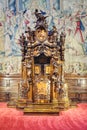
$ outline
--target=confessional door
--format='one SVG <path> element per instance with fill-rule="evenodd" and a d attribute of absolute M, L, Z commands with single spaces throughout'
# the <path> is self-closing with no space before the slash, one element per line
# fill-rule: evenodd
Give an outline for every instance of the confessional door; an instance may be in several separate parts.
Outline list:
<path fill-rule="evenodd" d="M 34 61 L 33 76 L 33 80 L 34 78 L 33 83 L 33 99 L 35 103 L 47 103 L 51 102 L 51 94 L 52 84 L 50 79 L 51 71 L 51 66 L 50 61 L 51 57 L 47 57 L 43 54 L 39 55 L 41 56 L 35 57 L 34 56 Z"/>

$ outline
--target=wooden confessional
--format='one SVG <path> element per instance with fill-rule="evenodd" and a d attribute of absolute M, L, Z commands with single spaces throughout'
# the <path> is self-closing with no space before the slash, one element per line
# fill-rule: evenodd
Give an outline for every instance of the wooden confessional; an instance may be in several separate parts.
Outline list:
<path fill-rule="evenodd" d="M 59 35 L 55 26 L 52 27 L 54 28 L 50 31 L 48 31 L 48 26 L 46 21 L 46 17 L 45 17 L 41 14 L 37 12 L 37 9 L 35 13 L 37 19 L 36 23 L 35 30 L 32 31 L 30 27 L 28 27 L 24 35 L 23 33 L 21 37 L 20 38 L 22 49 L 22 79 L 19 85 L 19 94 L 17 107 L 22 108 L 23 108 L 25 113 L 38 112 L 42 112 L 52 113 L 59 112 L 60 107 L 61 108 L 64 108 L 68 106 L 68 102 L 67 101 L 68 97 L 67 90 L 67 85 L 65 84 L 63 67 L 64 61 L 64 49 L 65 35 L 63 32 Z"/>

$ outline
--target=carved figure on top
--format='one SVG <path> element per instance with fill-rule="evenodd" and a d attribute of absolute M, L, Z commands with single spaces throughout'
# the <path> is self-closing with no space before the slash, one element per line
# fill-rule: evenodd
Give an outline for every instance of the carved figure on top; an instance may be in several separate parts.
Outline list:
<path fill-rule="evenodd" d="M 52 42 L 57 42 L 58 38 L 58 34 L 56 26 L 53 26 L 52 31 L 51 29 L 48 33 L 48 38 L 49 42 L 54 43 Z"/>
<path fill-rule="evenodd" d="M 46 15 L 46 12 L 43 12 L 41 9 L 39 14 L 38 9 L 35 9 L 35 15 L 37 19 L 35 28 L 39 28 L 37 27 L 42 26 L 45 28 L 47 27 L 46 18 L 49 16 L 43 16 Z"/>
<path fill-rule="evenodd" d="M 65 32 L 61 32 L 60 37 L 60 41 L 62 45 L 63 46 L 64 46 L 65 40 L 66 35 Z"/>
<path fill-rule="evenodd" d="M 34 38 L 35 34 L 34 33 L 36 32 L 32 31 L 30 27 L 29 28 L 28 26 L 27 31 L 25 31 L 26 35 L 28 41 L 32 43 L 35 41 L 35 36 Z"/>

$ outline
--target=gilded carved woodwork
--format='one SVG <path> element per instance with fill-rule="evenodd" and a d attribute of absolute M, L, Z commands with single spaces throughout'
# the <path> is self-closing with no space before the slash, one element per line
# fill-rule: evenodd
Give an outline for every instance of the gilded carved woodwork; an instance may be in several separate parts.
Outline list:
<path fill-rule="evenodd" d="M 54 25 L 52 31 L 48 31 L 46 20 L 46 17 L 39 15 L 38 14 L 36 11 L 35 14 L 37 19 L 37 14 L 38 16 L 38 18 L 36 22 L 35 30 L 32 31 L 30 27 L 28 27 L 24 34 L 22 34 L 21 38 L 22 44 L 21 42 L 22 50 L 22 75 L 23 83 L 22 81 L 20 87 L 21 89 L 19 90 L 22 90 L 23 96 L 24 97 L 20 96 L 18 97 L 21 98 L 26 99 L 27 104 L 32 104 L 39 103 L 41 106 L 41 104 L 50 103 L 48 109 L 55 106 L 56 105 L 54 111 L 56 111 L 55 109 L 58 108 L 58 103 L 59 99 L 63 98 L 65 94 L 64 85 L 64 72 L 63 68 L 64 60 L 64 53 L 65 33 L 62 32 L 59 37 L 59 35 L 57 29 Z M 66 96 L 67 98 L 69 97 L 67 96 Z"/>

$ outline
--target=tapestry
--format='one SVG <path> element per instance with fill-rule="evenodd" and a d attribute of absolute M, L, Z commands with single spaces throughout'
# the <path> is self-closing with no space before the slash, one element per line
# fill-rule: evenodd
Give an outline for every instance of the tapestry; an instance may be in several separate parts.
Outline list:
<path fill-rule="evenodd" d="M 14 74 L 16 73 L 20 73 L 21 69 L 21 47 L 19 43 L 19 39 L 22 34 L 23 33 L 24 33 L 27 27 L 31 27 L 32 30 L 36 29 L 35 28 L 35 23 L 36 19 L 34 13 L 35 13 L 35 9 L 38 9 L 40 13 L 48 17 L 46 18 L 47 22 L 49 31 L 51 30 L 53 26 L 56 26 L 58 32 L 60 36 L 61 32 L 65 32 L 66 33 L 65 50 L 65 62 L 64 67 L 65 73 L 83 75 L 87 74 L 87 24 L 87 0 L 37 0 L 6 0 L 2 1 L 0 0 L 0 73 L 6 74 L 8 71 L 9 65 L 13 67 L 13 68 L 10 73 Z"/>

